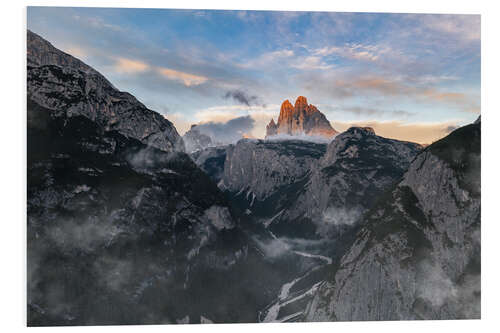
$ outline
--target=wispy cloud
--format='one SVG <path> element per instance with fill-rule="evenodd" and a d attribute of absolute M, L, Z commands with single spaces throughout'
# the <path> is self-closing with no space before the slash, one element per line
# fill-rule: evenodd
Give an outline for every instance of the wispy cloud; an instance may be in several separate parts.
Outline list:
<path fill-rule="evenodd" d="M 481 17 L 478 15 L 413 15 L 413 17 L 421 23 L 423 28 L 428 28 L 436 33 L 440 33 L 460 39 L 464 41 L 479 41 L 481 37 Z"/>
<path fill-rule="evenodd" d="M 147 64 L 141 61 L 123 58 L 117 58 L 115 65 L 115 70 L 120 73 L 138 73 L 150 70 L 150 65 Z"/>
<path fill-rule="evenodd" d="M 360 116 L 389 116 L 393 118 L 402 119 L 408 118 L 415 115 L 415 113 L 403 110 L 393 109 L 385 109 L 369 107 L 356 105 L 354 106 L 334 106 L 336 107 L 325 106 L 325 110 L 334 111 L 337 113 L 351 113 Z"/>
<path fill-rule="evenodd" d="M 338 75 L 331 75 L 327 77 L 308 77 L 301 79 L 308 82 L 311 89 L 321 89 L 335 98 L 345 99 L 361 97 L 366 98 L 371 96 L 385 98 L 397 98 L 409 100 L 415 103 L 437 103 L 446 105 L 450 105 L 463 112 L 480 113 L 480 102 L 478 98 L 470 94 L 459 91 L 454 91 L 430 85 L 414 84 L 400 78 L 394 78 L 375 75 L 359 75 L 352 77 L 345 75 L 339 78 Z M 364 107 L 365 112 L 371 108 Z M 351 111 L 356 111 L 356 109 L 351 109 Z"/>
<path fill-rule="evenodd" d="M 371 127 L 375 129 L 376 134 L 384 137 L 415 142 L 423 144 L 429 144 L 445 136 L 458 127 L 460 120 L 454 120 L 443 122 L 421 122 L 411 123 L 400 121 L 375 121 L 347 122 L 333 122 L 333 126 L 338 130 L 343 131 L 347 130 L 351 126 Z"/>
<path fill-rule="evenodd" d="M 376 45 L 368 44 L 366 45 L 358 43 L 351 43 L 341 46 L 334 46 L 324 47 L 319 49 L 313 50 L 313 54 L 320 56 L 326 56 L 335 55 L 346 58 L 351 59 L 367 61 L 373 62 L 378 60 L 385 55 L 389 55 L 394 57 L 396 51 L 390 47 L 385 45 Z"/>
<path fill-rule="evenodd" d="M 251 95 L 244 91 L 239 89 L 235 89 L 233 90 L 227 91 L 223 97 L 225 99 L 230 99 L 230 98 L 237 102 L 238 102 L 247 106 L 259 104 L 259 98 L 255 95 Z"/>
<path fill-rule="evenodd" d="M 163 76 L 171 80 L 181 81 L 184 85 L 189 87 L 199 85 L 205 83 L 208 79 L 207 77 L 198 75 L 191 74 L 171 69 L 163 67 L 160 67 L 156 70 Z"/>
<path fill-rule="evenodd" d="M 127 30 L 123 27 L 115 24 L 112 24 L 99 17 L 92 17 L 76 15 L 71 16 L 75 22 L 76 21 L 95 29 L 106 29 L 114 31 L 121 32 Z"/>
<path fill-rule="evenodd" d="M 322 57 L 314 56 L 305 56 L 307 57 L 302 57 L 295 60 L 295 61 L 291 62 L 290 66 L 297 69 L 306 70 L 324 70 L 333 68 L 334 66 L 333 64 L 329 64 L 323 61 Z"/>
<path fill-rule="evenodd" d="M 304 95 L 334 122 L 372 119 L 404 122 L 429 121 L 439 122 L 449 119 L 461 119 L 460 125 L 474 119 L 480 110 L 480 15 L 438 15 L 302 12 L 153 10 L 108 8 L 30 7 L 28 11 L 28 27 L 67 52 L 81 58 L 108 78 L 118 88 L 132 93 L 151 109 L 167 114 L 180 130 L 200 121 L 226 121 L 249 114 L 255 121 L 252 135 L 264 136 L 266 122 L 279 114 L 279 106 L 270 108 L 291 96 Z M 337 105 L 333 111 L 322 105 Z"/>
<path fill-rule="evenodd" d="M 263 67 L 267 67 L 285 59 L 293 57 L 295 54 L 293 50 L 288 50 L 278 50 L 264 53 L 254 59 L 250 59 L 244 62 L 241 62 L 235 65 L 244 68 L 251 68 L 258 69 Z"/>
<path fill-rule="evenodd" d="M 149 71 L 154 71 L 156 72 L 166 79 L 180 82 L 187 87 L 199 85 L 204 83 L 209 79 L 204 76 L 187 73 L 180 71 L 164 67 L 159 67 L 153 66 L 143 61 L 119 57 L 115 59 L 114 70 L 119 73 L 126 74 L 134 74 L 141 73 Z"/>

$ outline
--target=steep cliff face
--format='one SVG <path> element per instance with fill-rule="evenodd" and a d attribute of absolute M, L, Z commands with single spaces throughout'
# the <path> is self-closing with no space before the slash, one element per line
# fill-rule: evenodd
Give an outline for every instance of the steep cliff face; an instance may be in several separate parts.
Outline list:
<path fill-rule="evenodd" d="M 196 290 L 198 274 L 216 274 L 225 271 L 245 257 L 244 246 L 225 198 L 212 181 L 183 153 L 167 153 L 122 135 L 116 131 L 107 131 L 85 117 L 51 118 L 50 113 L 36 105 L 28 104 L 28 316 L 29 326 L 50 325 L 128 324 L 174 322 L 188 313 L 197 314 L 192 299 L 196 295 L 205 300 L 216 299 L 217 295 L 204 295 L 208 290 Z M 206 312 L 202 315 L 216 319 L 218 315 Z M 173 303 L 174 298 L 183 299 Z"/>
<path fill-rule="evenodd" d="M 105 78 L 81 62 L 55 49 L 36 35 L 29 33 L 27 127 L 27 251 L 28 267 L 27 288 L 28 326 L 174 323 L 180 319 L 191 316 L 190 322 L 199 322 L 201 316 L 216 321 L 255 321 L 260 301 L 241 300 L 218 292 L 222 285 L 232 285 L 235 294 L 248 292 L 248 288 L 258 289 L 246 279 L 249 260 L 254 260 L 248 249 L 248 241 L 238 227 L 227 201 L 214 182 L 192 162 L 187 154 L 175 150 L 174 140 L 179 137 L 169 122 L 155 112 L 146 109 L 130 95 L 116 91 Z M 159 139 L 143 138 L 139 132 L 129 132 L 140 128 Z M 174 130 L 174 136 L 168 136 L 161 128 Z M 229 312 L 227 307 L 242 310 Z"/>
<path fill-rule="evenodd" d="M 336 237 L 343 233 L 338 230 L 344 230 L 353 226 L 358 220 L 373 204 L 377 197 L 401 177 L 421 147 L 417 144 L 378 137 L 371 128 L 352 128 L 339 135 L 329 145 L 297 140 L 267 141 L 241 140 L 235 146 L 228 146 L 220 188 L 231 193 L 231 197 L 238 202 L 238 206 L 266 225 L 278 235 L 309 237 Z"/>
<path fill-rule="evenodd" d="M 136 139 L 147 145 L 169 152 L 176 151 L 184 151 L 184 144 L 172 123 L 159 114 L 148 109 L 133 96 L 125 92 L 118 91 L 109 81 L 96 71 L 76 58 L 57 49 L 44 39 L 28 30 L 27 41 L 27 63 L 28 67 L 27 76 L 27 95 L 30 102 L 38 105 L 54 116 L 62 116 L 66 117 L 83 116 L 97 123 L 107 131 L 114 130 L 127 137 Z"/>
<path fill-rule="evenodd" d="M 314 321 L 353 320 L 451 319 L 480 318 L 480 132 L 480 122 L 462 127 L 443 139 L 427 147 L 411 164 L 403 179 L 375 205 L 365 217 L 364 226 L 358 233 L 352 246 L 333 271 L 328 281 L 324 282 L 309 305 L 305 319 Z"/>
<path fill-rule="evenodd" d="M 294 106 L 287 100 L 284 101 L 281 106 L 279 118 L 277 123 L 275 123 L 273 118 L 266 128 L 266 138 L 277 134 L 296 135 L 301 135 L 322 136 L 327 138 L 331 138 L 339 132 L 334 130 L 329 122 L 323 114 L 313 105 L 309 105 L 306 98 L 302 96 L 299 96 L 296 101 Z"/>
<path fill-rule="evenodd" d="M 357 223 L 359 219 L 374 203 L 379 196 L 401 177 L 421 147 L 417 144 L 384 138 L 376 135 L 372 129 L 352 127 L 335 138 L 328 146 L 325 154 L 314 166 L 309 179 L 297 199 L 300 205 L 293 205 L 282 214 L 274 223 L 281 224 L 280 228 L 285 229 L 290 221 L 308 221 L 315 225 L 317 234 L 326 237 L 335 238 L 342 234 L 341 230 L 351 227 Z"/>
<path fill-rule="evenodd" d="M 228 146 L 226 150 L 226 158 L 224 168 L 224 175 L 220 187 L 231 192 L 244 192 L 248 195 L 258 200 L 264 200 L 282 186 L 291 184 L 303 178 L 312 169 L 312 164 L 324 154 L 327 145 L 298 140 L 276 141 L 241 139 L 237 144 Z"/>

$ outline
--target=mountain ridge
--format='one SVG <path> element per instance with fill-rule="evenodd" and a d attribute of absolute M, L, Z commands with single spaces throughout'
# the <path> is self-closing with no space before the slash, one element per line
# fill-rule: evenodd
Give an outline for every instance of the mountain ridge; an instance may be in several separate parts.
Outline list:
<path fill-rule="evenodd" d="M 184 144 L 173 123 L 158 113 L 147 108 L 132 95 L 118 90 L 101 74 L 78 59 L 57 49 L 50 43 L 32 31 L 27 30 L 27 57 L 28 75 L 27 95 L 28 99 L 46 109 L 54 116 L 73 116 L 82 115 L 93 121 L 97 122 L 107 130 L 116 130 L 125 136 L 137 139 L 146 144 L 168 152 L 179 151 L 185 151 Z"/>

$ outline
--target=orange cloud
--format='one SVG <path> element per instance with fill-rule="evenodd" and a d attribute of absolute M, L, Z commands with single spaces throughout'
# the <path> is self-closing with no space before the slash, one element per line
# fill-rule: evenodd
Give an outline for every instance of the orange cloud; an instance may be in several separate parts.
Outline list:
<path fill-rule="evenodd" d="M 332 125 L 337 131 L 344 131 L 353 126 L 370 127 L 374 128 L 377 135 L 398 140 L 416 142 L 422 144 L 429 144 L 442 138 L 448 134 L 457 127 L 457 123 L 452 121 L 448 122 L 432 123 L 405 123 L 397 121 L 377 122 L 379 121 L 366 121 L 362 122 L 333 122 Z"/>
<path fill-rule="evenodd" d="M 208 79 L 207 77 L 196 75 L 178 71 L 163 67 L 158 68 L 158 72 L 165 77 L 171 80 L 181 81 L 185 86 L 192 86 L 199 85 L 207 81 Z"/>
<path fill-rule="evenodd" d="M 363 95 L 369 93 L 390 96 L 405 96 L 413 98 L 421 102 L 431 101 L 455 105 L 459 106 L 465 112 L 480 113 L 480 106 L 472 97 L 460 92 L 445 91 L 432 87 L 412 86 L 401 81 L 388 79 L 376 76 L 372 76 L 351 80 L 338 80 L 333 83 L 334 88 L 333 93 L 339 97 L 350 97 L 358 95 Z"/>
<path fill-rule="evenodd" d="M 73 46 L 69 46 L 63 49 L 64 51 L 65 52 L 71 55 L 80 59 L 83 59 L 87 57 L 88 56 L 88 52 L 84 49 L 78 46 L 77 46 L 71 45 Z"/>
<path fill-rule="evenodd" d="M 168 113 L 164 116 L 167 120 L 171 121 L 174 125 L 179 134 L 182 135 L 190 129 L 192 123 L 188 120 L 185 117 L 182 113 L 176 112 L 174 113 Z"/>
<path fill-rule="evenodd" d="M 115 70 L 121 73 L 137 73 L 146 71 L 150 69 L 150 66 L 142 61 L 129 59 L 125 58 L 118 58 L 115 64 Z"/>

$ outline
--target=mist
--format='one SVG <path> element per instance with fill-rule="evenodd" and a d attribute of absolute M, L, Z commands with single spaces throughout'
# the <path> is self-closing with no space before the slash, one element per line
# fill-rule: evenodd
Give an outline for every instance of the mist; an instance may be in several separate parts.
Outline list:
<path fill-rule="evenodd" d="M 236 142 L 243 137 L 248 136 L 254 127 L 256 121 L 249 115 L 247 116 L 243 116 L 229 120 L 225 122 L 208 122 L 199 124 L 195 127 L 197 131 L 210 137 L 215 144 L 230 144 Z"/>

